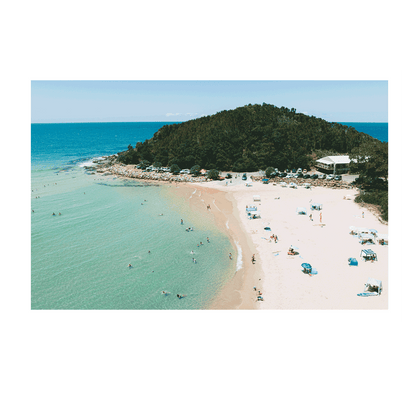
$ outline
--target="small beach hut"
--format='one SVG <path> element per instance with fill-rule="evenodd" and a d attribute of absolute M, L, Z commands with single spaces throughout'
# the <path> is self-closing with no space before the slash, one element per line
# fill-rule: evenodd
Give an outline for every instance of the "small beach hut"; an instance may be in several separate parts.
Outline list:
<path fill-rule="evenodd" d="M 377 240 L 380 245 L 388 245 L 388 234 L 378 234 L 377 236 Z"/>
<path fill-rule="evenodd" d="M 370 233 L 360 233 L 359 236 L 359 240 L 360 244 L 375 244 L 374 237 L 374 235 Z"/>
<path fill-rule="evenodd" d="M 307 213 L 307 212 L 306 208 L 302 207 L 297 207 L 296 211 L 298 215 L 306 215 Z"/>
<path fill-rule="evenodd" d="M 310 208 L 312 211 L 315 210 L 322 210 L 323 208 L 322 204 L 318 203 L 311 203 Z"/>
<path fill-rule="evenodd" d="M 254 202 L 259 201 L 261 201 L 261 197 L 258 195 L 253 195 L 253 200 Z"/>
<path fill-rule="evenodd" d="M 361 249 L 360 258 L 361 256 L 363 260 L 368 261 L 368 260 L 373 261 L 377 261 L 377 254 L 370 249 L 363 249 L 362 251 Z"/>
<path fill-rule="evenodd" d="M 381 294 L 382 290 L 382 281 L 369 277 L 367 281 L 364 286 L 365 286 L 365 288 L 364 292 L 357 294 L 357 296 L 367 297 L 368 296 L 378 296 Z"/>

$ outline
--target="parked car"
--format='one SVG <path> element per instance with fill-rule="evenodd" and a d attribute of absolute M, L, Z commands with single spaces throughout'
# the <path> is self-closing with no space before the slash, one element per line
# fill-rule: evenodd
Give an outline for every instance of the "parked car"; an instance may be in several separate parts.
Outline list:
<path fill-rule="evenodd" d="M 312 176 L 307 173 L 305 173 L 304 175 L 303 173 L 303 178 L 307 179 L 311 177 Z"/>
<path fill-rule="evenodd" d="M 298 168 L 296 172 L 297 173 L 302 173 L 302 169 L 300 168 Z"/>
<path fill-rule="evenodd" d="M 326 178 L 326 174 L 320 174 L 318 177 L 318 179 L 325 179 Z"/>
<path fill-rule="evenodd" d="M 242 180 L 247 180 L 247 176 L 246 173 L 243 173 L 242 178 Z"/>
<path fill-rule="evenodd" d="M 336 180 L 342 180 L 342 176 L 338 175 L 337 175 L 333 178 Z"/>
<path fill-rule="evenodd" d="M 333 180 L 334 179 L 334 175 L 332 174 L 328 174 L 330 175 L 327 175 L 326 179 L 329 180 Z"/>
<path fill-rule="evenodd" d="M 180 172 L 180 174 L 189 174 L 190 172 L 190 170 L 188 169 L 182 169 Z"/>
<path fill-rule="evenodd" d="M 312 179 L 318 179 L 318 174 L 313 174 L 309 177 Z"/>
<path fill-rule="evenodd" d="M 302 178 L 303 176 L 303 174 L 299 172 L 300 173 L 297 173 L 293 176 L 296 178 Z"/>
<path fill-rule="evenodd" d="M 294 177 L 294 173 L 288 173 L 286 177 L 289 178 L 293 178 Z"/>
<path fill-rule="evenodd" d="M 281 178 L 286 177 L 287 174 L 284 172 L 280 172 L 278 176 Z"/>

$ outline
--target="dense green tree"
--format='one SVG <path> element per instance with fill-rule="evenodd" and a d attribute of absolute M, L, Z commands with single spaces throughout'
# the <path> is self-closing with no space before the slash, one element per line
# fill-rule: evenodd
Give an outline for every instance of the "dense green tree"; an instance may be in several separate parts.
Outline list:
<path fill-rule="evenodd" d="M 270 177 L 275 176 L 275 169 L 273 167 L 269 167 L 265 170 L 265 174 L 267 178 L 272 178 Z"/>
<path fill-rule="evenodd" d="M 199 165 L 195 165 L 190 169 L 190 173 L 195 176 L 199 176 L 200 172 L 201 169 Z"/>
<path fill-rule="evenodd" d="M 217 180 L 219 177 L 219 171 L 216 169 L 211 169 L 208 173 L 207 177 L 209 178 L 207 179 Z"/>
<path fill-rule="evenodd" d="M 180 169 L 178 165 L 176 164 L 172 164 L 170 167 L 170 172 L 174 174 L 178 174 L 180 171 Z"/>

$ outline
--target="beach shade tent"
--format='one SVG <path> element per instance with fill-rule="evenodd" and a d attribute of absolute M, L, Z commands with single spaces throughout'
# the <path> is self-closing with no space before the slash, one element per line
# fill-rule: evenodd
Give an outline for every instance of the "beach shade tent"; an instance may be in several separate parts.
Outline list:
<path fill-rule="evenodd" d="M 298 215 L 306 215 L 307 213 L 307 212 L 306 208 L 302 207 L 297 207 L 296 211 Z"/>
<path fill-rule="evenodd" d="M 262 182 L 266 184 L 268 183 L 269 179 L 265 178 L 261 180 L 263 181 Z"/>
<path fill-rule="evenodd" d="M 310 274 L 312 270 L 312 266 L 308 263 L 302 263 L 301 266 L 303 268 L 303 272 L 309 274 Z"/>
<path fill-rule="evenodd" d="M 249 213 L 249 218 L 252 219 L 257 219 L 261 218 L 261 215 L 259 211 L 255 211 L 257 212 Z"/>
<path fill-rule="evenodd" d="M 278 183 L 283 187 L 287 187 L 287 183 L 282 181 L 283 182 Z"/>
<path fill-rule="evenodd" d="M 295 183 L 291 182 L 289 184 L 290 189 L 291 188 L 297 189 L 297 185 Z"/>
<path fill-rule="evenodd" d="M 388 245 L 388 234 L 378 234 L 377 236 L 377 240 L 380 245 Z"/>
<path fill-rule="evenodd" d="M 349 200 L 353 199 L 352 198 L 352 196 L 351 195 L 348 195 L 344 196 L 344 199 Z"/>
<path fill-rule="evenodd" d="M 261 201 L 261 197 L 258 195 L 253 195 L 253 201 Z"/>
<path fill-rule="evenodd" d="M 257 207 L 253 205 L 249 205 L 251 206 L 246 207 L 246 212 L 248 212 L 257 211 Z"/>
<path fill-rule="evenodd" d="M 375 236 L 377 236 L 378 233 L 377 230 L 373 229 L 369 229 L 369 232 Z"/>
<path fill-rule="evenodd" d="M 304 184 L 305 189 L 310 189 L 311 186 L 310 183 L 307 182 L 305 183 Z"/>
<path fill-rule="evenodd" d="M 312 210 L 322 210 L 323 208 L 322 204 L 318 203 L 311 203 L 310 208 Z"/>
<path fill-rule="evenodd" d="M 358 261 L 354 258 L 349 258 L 348 261 L 349 266 L 358 266 Z"/>
<path fill-rule="evenodd" d="M 362 257 L 362 259 L 366 261 L 369 260 L 373 261 L 377 261 L 377 254 L 370 249 L 362 249 L 361 252 L 360 257 Z"/>
<path fill-rule="evenodd" d="M 360 233 L 359 236 L 359 240 L 360 244 L 375 244 L 374 237 L 374 235 L 367 233 Z"/>
<path fill-rule="evenodd" d="M 378 296 L 381 294 L 382 290 L 382 281 L 370 277 L 365 284 L 365 288 L 364 292 L 360 293 L 357 294 L 357 296 L 367 297 L 368 296 Z"/>

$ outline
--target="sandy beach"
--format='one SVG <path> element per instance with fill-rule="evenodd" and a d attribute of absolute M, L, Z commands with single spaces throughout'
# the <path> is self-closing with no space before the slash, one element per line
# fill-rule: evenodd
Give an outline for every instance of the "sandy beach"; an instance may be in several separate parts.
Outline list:
<path fill-rule="evenodd" d="M 249 188 L 242 182 L 232 185 L 224 181 L 199 184 L 184 184 L 180 186 L 200 189 L 193 201 L 195 205 L 210 203 L 218 225 L 229 234 L 242 253 L 242 267 L 213 304 L 211 309 L 388 309 L 388 245 L 361 245 L 357 237 L 350 234 L 350 226 L 374 229 L 383 234 L 388 234 L 388 226 L 382 223 L 368 209 L 358 206 L 353 200 L 358 191 L 317 187 L 306 189 L 300 186 L 296 189 L 253 181 Z M 383 289 L 381 296 L 361 297 L 356 295 L 364 290 L 364 286 L 369 277 L 382 281 Z M 247 218 L 246 209 L 247 205 L 256 205 L 262 218 L 251 220 Z M 362 249 L 372 249 L 377 255 L 378 261 L 364 261 L 360 256 Z M 304 274 L 300 265 L 305 262 L 311 264 L 318 274 Z M 310 211 L 310 202 L 322 204 L 322 211 Z M 299 255 L 291 256 L 287 255 L 290 245 L 295 246 Z M 348 261 L 350 257 L 358 259 L 358 266 L 349 266 Z M 297 207 L 307 208 L 307 215 L 298 215 Z M 261 201 L 253 202 L 253 195 L 260 195 Z M 256 302 L 259 289 L 264 300 Z M 271 240 L 271 235 L 277 235 L 277 241 Z M 252 265 L 251 258 L 254 253 L 256 261 Z M 344 199 L 348 194 L 351 199 Z"/>
<path fill-rule="evenodd" d="M 191 203 L 191 208 L 213 216 L 217 227 L 229 235 L 238 256 L 235 276 L 228 282 L 209 309 L 283 309 L 287 310 L 330 309 L 388 309 L 388 245 L 361 245 L 357 236 L 350 235 L 351 226 L 378 230 L 378 234 L 388 234 L 388 226 L 382 223 L 370 210 L 355 203 L 354 199 L 359 191 L 355 189 L 335 189 L 329 186 L 312 186 L 309 190 L 302 186 L 295 188 L 274 183 L 264 184 L 260 181 L 251 181 L 247 187 L 241 176 L 237 179 L 224 181 L 192 182 L 176 180 L 171 186 L 175 186 L 175 192 L 182 194 Z M 382 281 L 383 289 L 381 296 L 362 297 L 356 295 L 364 291 L 366 282 L 370 277 Z M 377 255 L 377 261 L 364 261 L 361 256 L 362 249 L 372 249 Z M 116 176 L 126 176 L 139 181 L 133 166 L 128 169 L 117 171 Z M 246 206 L 254 205 L 262 216 L 258 219 L 248 219 Z M 317 274 L 303 274 L 302 263 L 309 263 Z M 310 211 L 311 203 L 322 204 L 322 211 Z M 157 181 L 162 184 L 166 178 L 150 177 L 145 179 L 150 182 Z M 299 254 L 294 256 L 288 254 L 289 246 L 294 246 Z M 359 266 L 349 266 L 348 258 L 356 258 Z M 306 215 L 298 215 L 297 208 L 306 208 Z M 260 196 L 260 201 L 252 200 L 255 195 Z M 263 300 L 257 301 L 260 294 Z M 254 254 L 255 262 L 251 262 Z"/>

